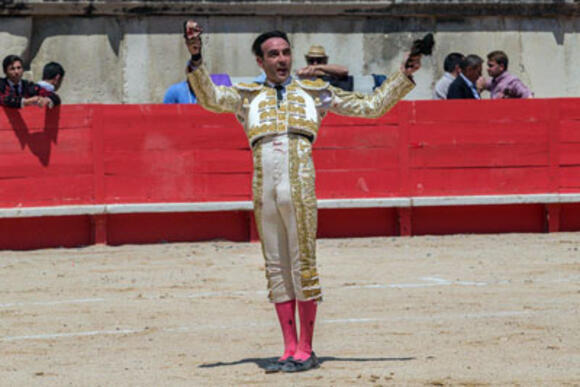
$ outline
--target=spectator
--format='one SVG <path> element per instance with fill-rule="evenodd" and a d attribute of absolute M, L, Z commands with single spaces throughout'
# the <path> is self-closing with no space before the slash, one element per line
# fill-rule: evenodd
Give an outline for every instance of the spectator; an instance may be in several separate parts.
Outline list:
<path fill-rule="evenodd" d="M 480 99 L 479 93 L 476 87 L 476 82 L 481 76 L 483 59 L 476 55 L 472 54 L 462 59 L 460 65 L 461 71 L 449 87 L 447 99 Z"/>
<path fill-rule="evenodd" d="M 297 71 L 297 75 L 302 78 L 315 77 L 319 77 L 330 83 L 331 85 L 347 91 L 353 91 L 353 77 L 348 75 L 349 71 L 345 66 L 333 64 L 328 64 L 328 57 L 323 46 L 319 45 L 312 45 L 305 56 L 307 66 Z"/>
<path fill-rule="evenodd" d="M 163 101 L 166 104 L 196 104 L 197 99 L 193 91 L 186 80 L 172 85 L 171 85 L 166 92 Z M 201 46 L 201 41 L 198 39 L 188 37 L 188 28 L 191 28 L 193 21 L 189 20 L 186 20 L 183 25 L 184 33 L 184 38 L 185 44 L 190 54 L 196 50 Z M 212 74 L 211 77 L 212 81 L 217 85 L 232 86 L 231 80 L 227 74 Z"/>
<path fill-rule="evenodd" d="M 449 87 L 453 81 L 454 81 L 461 71 L 460 65 L 461 61 L 464 57 L 461 53 L 454 52 L 447 55 L 445 59 L 443 64 L 444 72 L 443 76 L 438 80 L 433 91 L 433 99 L 446 99 Z"/>
<path fill-rule="evenodd" d="M 38 82 L 38 85 L 50 92 L 56 92 L 60 87 L 64 78 L 65 72 L 63 68 L 59 63 L 55 62 L 51 62 L 44 65 L 43 71 L 42 80 Z"/>
<path fill-rule="evenodd" d="M 163 101 L 164 104 L 197 104 L 197 99 L 187 80 L 184 81 L 171 85 L 166 92 Z M 231 86 L 232 84 L 228 74 L 211 74 L 210 76 L 212 80 L 216 85 Z"/>
<path fill-rule="evenodd" d="M 5 78 L 0 78 L 0 105 L 9 107 L 18 108 L 35 105 L 41 107 L 49 106 L 49 108 L 60 104 L 60 99 L 57 94 L 47 91 L 35 83 L 22 79 L 23 73 L 23 62 L 21 58 L 15 55 L 9 55 L 3 59 L 3 70 L 6 76 Z"/>
<path fill-rule="evenodd" d="M 484 79 L 481 80 L 479 85 L 482 89 L 490 91 L 491 97 L 493 99 L 508 98 L 529 98 L 533 97 L 533 93 L 525 86 L 521 80 L 507 71 L 508 67 L 508 56 L 502 51 L 493 51 L 487 55 L 487 73 L 492 78 L 488 80 Z"/>

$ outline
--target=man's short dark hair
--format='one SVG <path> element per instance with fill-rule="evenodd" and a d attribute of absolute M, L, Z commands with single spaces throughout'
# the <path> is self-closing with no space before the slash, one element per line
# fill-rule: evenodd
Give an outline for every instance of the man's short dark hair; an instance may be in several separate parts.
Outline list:
<path fill-rule="evenodd" d="M 483 63 L 483 59 L 477 55 L 473 54 L 471 54 L 461 60 L 460 66 L 462 70 L 480 65 Z"/>
<path fill-rule="evenodd" d="M 509 69 L 508 68 L 508 58 L 505 52 L 497 50 L 498 51 L 493 51 L 488 54 L 487 57 L 488 60 L 494 61 L 499 65 L 503 65 L 505 70 Z"/>
<path fill-rule="evenodd" d="M 9 55 L 5 57 L 3 61 L 3 69 L 4 73 L 6 73 L 9 66 L 10 66 L 14 63 L 19 61 L 19 62 L 23 63 L 23 61 L 19 56 L 15 55 Z"/>
<path fill-rule="evenodd" d="M 65 72 L 63 68 L 59 63 L 55 62 L 49 62 L 44 66 L 43 71 L 42 79 L 44 80 L 48 80 L 53 79 L 58 75 L 59 75 L 64 78 Z"/>
<path fill-rule="evenodd" d="M 252 48 L 252 52 L 257 56 L 263 58 L 264 53 L 263 52 L 261 46 L 265 41 L 271 38 L 281 38 L 285 40 L 289 45 L 290 43 L 286 33 L 282 31 L 275 30 L 273 31 L 265 32 L 258 36 L 253 43 Z"/>
<path fill-rule="evenodd" d="M 444 65 L 443 65 L 445 73 L 446 72 L 452 72 L 455 70 L 456 66 L 460 65 L 461 62 L 464 56 L 460 53 L 454 52 L 447 55 L 444 61 Z"/>

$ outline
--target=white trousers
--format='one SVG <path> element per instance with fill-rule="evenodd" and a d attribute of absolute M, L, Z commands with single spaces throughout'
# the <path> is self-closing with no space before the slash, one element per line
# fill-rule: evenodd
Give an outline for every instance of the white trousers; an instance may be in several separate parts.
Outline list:
<path fill-rule="evenodd" d="M 315 190 L 315 176 L 312 158 L 312 147 L 310 141 L 302 136 L 285 134 L 264 139 L 254 146 L 253 152 L 254 160 L 253 188 L 255 217 L 264 255 L 270 302 L 278 303 L 296 299 L 301 301 L 322 299 L 317 271 L 315 254 L 316 244 L 317 212 Z"/>

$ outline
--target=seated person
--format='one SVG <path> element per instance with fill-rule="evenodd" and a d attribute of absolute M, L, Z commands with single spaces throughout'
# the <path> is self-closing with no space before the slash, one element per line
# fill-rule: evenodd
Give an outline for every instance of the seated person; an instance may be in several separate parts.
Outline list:
<path fill-rule="evenodd" d="M 305 57 L 307 64 L 307 66 L 297 71 L 297 76 L 301 78 L 319 77 L 328 82 L 333 86 L 340 88 L 346 91 L 353 91 L 353 77 L 348 75 L 349 71 L 345 66 L 333 64 L 328 64 L 328 56 L 326 55 L 324 47 L 320 45 L 312 45 Z"/>
<path fill-rule="evenodd" d="M 15 55 L 9 55 L 3 59 L 3 68 L 6 78 L 0 78 L 0 106 L 19 108 L 26 106 L 52 107 L 60 104 L 60 99 L 57 94 L 46 90 L 35 83 L 22 79 L 23 73 L 23 62 L 21 58 Z"/>

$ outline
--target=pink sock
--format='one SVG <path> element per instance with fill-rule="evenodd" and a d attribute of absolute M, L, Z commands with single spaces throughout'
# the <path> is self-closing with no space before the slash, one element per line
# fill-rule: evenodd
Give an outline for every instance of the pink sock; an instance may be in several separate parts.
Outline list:
<path fill-rule="evenodd" d="M 296 300 L 292 300 L 286 302 L 276 303 L 275 306 L 282 332 L 284 341 L 284 353 L 279 359 L 279 361 L 284 361 L 289 357 L 294 355 L 297 347 L 297 337 L 295 313 Z"/>
<path fill-rule="evenodd" d="M 298 309 L 300 321 L 300 337 L 297 349 L 293 357 L 297 360 L 306 360 L 311 356 L 312 350 L 312 342 L 317 308 L 317 304 L 315 300 L 311 300 L 309 301 L 298 301 Z"/>

